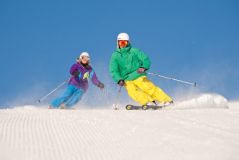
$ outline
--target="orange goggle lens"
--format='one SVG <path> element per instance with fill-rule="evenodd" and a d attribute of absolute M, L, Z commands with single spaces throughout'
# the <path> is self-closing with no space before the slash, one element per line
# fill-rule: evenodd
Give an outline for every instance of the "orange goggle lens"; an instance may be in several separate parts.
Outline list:
<path fill-rule="evenodd" d="M 119 40 L 118 42 L 119 46 L 127 46 L 128 45 L 128 41 L 126 40 Z"/>

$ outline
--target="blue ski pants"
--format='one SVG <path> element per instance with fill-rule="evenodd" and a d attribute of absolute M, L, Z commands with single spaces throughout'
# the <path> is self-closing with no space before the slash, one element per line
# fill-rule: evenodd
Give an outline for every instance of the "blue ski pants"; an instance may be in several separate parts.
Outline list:
<path fill-rule="evenodd" d="M 66 90 L 65 91 L 62 95 L 51 102 L 51 106 L 55 108 L 59 107 L 62 103 L 63 104 L 67 107 L 71 107 L 77 103 L 81 98 L 84 93 L 84 90 L 82 89 L 80 89 L 72 85 L 68 85 Z"/>

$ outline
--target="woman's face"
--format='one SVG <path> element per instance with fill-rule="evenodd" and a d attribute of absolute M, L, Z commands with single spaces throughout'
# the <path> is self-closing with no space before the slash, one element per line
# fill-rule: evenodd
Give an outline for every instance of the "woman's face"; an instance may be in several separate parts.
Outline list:
<path fill-rule="evenodd" d="M 81 61 L 81 63 L 86 64 L 88 64 L 90 59 L 89 58 L 88 56 L 82 56 Z"/>

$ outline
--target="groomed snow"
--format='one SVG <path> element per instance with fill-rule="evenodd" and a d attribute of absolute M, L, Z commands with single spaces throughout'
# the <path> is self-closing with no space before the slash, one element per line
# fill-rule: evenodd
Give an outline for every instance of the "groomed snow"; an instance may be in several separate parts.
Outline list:
<path fill-rule="evenodd" d="M 189 100 L 177 103 L 173 106 L 163 110 L 134 111 L 118 110 L 112 110 L 110 106 L 103 109 L 56 110 L 51 110 L 43 108 L 38 108 L 33 106 L 17 107 L 13 109 L 4 109 L 0 110 L 0 160 L 103 160 L 186 160 L 239 160 L 239 106 L 237 102 L 229 103 L 223 96 L 208 94 L 204 94 Z"/>

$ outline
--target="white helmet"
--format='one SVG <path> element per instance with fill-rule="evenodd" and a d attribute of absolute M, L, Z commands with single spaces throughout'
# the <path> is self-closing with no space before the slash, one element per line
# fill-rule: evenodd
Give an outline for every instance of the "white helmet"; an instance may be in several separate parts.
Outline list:
<path fill-rule="evenodd" d="M 129 41 L 130 39 L 128 34 L 126 33 L 120 33 L 117 38 L 118 42 L 120 40 L 125 40 Z"/>
<path fill-rule="evenodd" d="M 79 57 L 80 58 L 76 58 L 79 59 L 77 60 L 82 59 L 83 56 L 85 56 L 89 58 L 90 60 L 90 56 L 88 52 L 82 52 Z"/>

